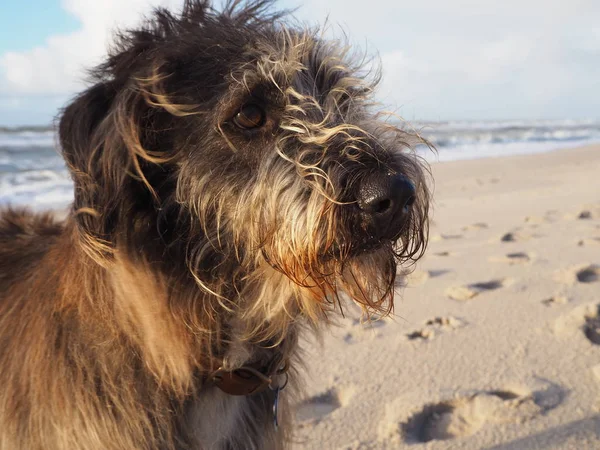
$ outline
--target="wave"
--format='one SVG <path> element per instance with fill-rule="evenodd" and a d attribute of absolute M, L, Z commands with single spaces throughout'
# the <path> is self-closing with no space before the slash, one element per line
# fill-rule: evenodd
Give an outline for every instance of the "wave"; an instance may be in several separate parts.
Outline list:
<path fill-rule="evenodd" d="M 55 146 L 55 133 L 51 130 L 44 130 L 40 131 L 30 130 L 14 130 L 10 131 L 6 130 L 0 131 L 0 149 L 8 149 L 15 148 L 28 150 L 27 149 L 42 147 L 50 148 Z"/>
<path fill-rule="evenodd" d="M 527 122 L 517 121 L 495 122 L 459 122 L 415 123 L 412 127 L 438 148 L 469 145 L 490 144 L 505 144 L 538 142 L 575 143 L 579 141 L 593 141 L 600 140 L 600 121 L 591 120 L 579 121 L 565 120 L 561 121 L 541 121 Z"/>
<path fill-rule="evenodd" d="M 430 162 L 470 159 L 520 154 L 533 154 L 590 143 L 600 142 L 600 120 L 522 121 L 472 121 L 412 122 L 410 130 L 416 131 L 435 145 L 438 150 L 437 154 L 424 147 L 417 149 Z M 69 204 L 73 196 L 73 185 L 63 160 L 56 148 L 56 136 L 52 129 L 28 127 L 17 129 L 0 128 L 0 204 L 29 205 L 37 209 L 61 208 Z"/>

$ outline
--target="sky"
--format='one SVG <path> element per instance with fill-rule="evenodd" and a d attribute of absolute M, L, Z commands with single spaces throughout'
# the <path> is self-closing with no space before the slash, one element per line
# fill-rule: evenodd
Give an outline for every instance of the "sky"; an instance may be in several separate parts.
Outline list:
<path fill-rule="evenodd" d="M 384 77 L 377 98 L 407 120 L 581 119 L 600 119 L 600 0 L 281 0 L 275 4 L 283 8 L 297 8 L 294 15 L 303 22 L 314 24 L 327 22 L 330 37 L 348 35 L 350 42 L 381 62 Z M 0 7 L 0 125 L 49 124 L 66 102 L 85 86 L 85 70 L 101 61 L 114 29 L 133 25 L 156 4 L 179 9 L 183 0 L 2 0 Z"/>

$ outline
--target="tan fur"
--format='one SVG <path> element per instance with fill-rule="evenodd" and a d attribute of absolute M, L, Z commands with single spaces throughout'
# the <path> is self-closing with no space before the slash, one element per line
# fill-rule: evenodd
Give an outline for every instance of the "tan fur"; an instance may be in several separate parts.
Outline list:
<path fill-rule="evenodd" d="M 184 433 L 206 438 L 210 425 L 199 428 L 193 425 L 195 416 L 213 412 L 224 425 L 241 427 L 236 417 L 245 415 L 245 397 L 232 397 L 211 387 L 204 391 L 196 378 L 196 369 L 208 374 L 224 361 L 208 358 L 221 345 L 219 323 L 211 311 L 196 311 L 202 304 L 202 295 L 197 291 L 167 291 L 164 281 L 149 266 L 141 267 L 117 256 L 103 268 L 96 265 L 77 245 L 73 245 L 73 223 L 69 221 L 45 255 L 20 274 L 25 282 L 9 286 L 0 307 L 0 326 L 3 348 L 0 354 L 0 378 L 4 387 L 0 394 L 0 449 L 105 449 L 178 448 L 175 434 L 190 426 Z M 27 228 L 36 217 L 19 213 L 5 213 L 4 220 L 18 227 L 16 239 L 32 247 L 42 244 L 40 236 L 26 235 Z M 186 398 L 198 394 L 198 402 L 181 423 L 171 422 L 168 417 L 175 410 L 183 410 Z M 257 350 L 253 350 L 229 364 L 239 368 Z M 60 421 L 48 412 L 60 410 Z M 242 335 L 249 330 L 239 330 Z"/>

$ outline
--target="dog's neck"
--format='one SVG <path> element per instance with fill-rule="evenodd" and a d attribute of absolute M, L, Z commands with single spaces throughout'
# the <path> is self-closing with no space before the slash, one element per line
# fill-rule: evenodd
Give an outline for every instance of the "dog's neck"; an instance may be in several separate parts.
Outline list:
<path fill-rule="evenodd" d="M 220 291 L 219 296 L 210 293 L 210 282 L 203 286 L 190 274 L 176 278 L 162 269 L 166 264 L 147 264 L 139 257 L 129 257 L 126 251 L 114 250 L 110 259 L 104 259 L 100 267 L 79 244 L 72 249 L 73 258 L 81 260 L 81 273 L 63 273 L 63 284 L 79 291 L 69 293 L 63 297 L 75 301 L 81 299 L 79 308 L 87 309 L 80 316 L 82 320 L 110 322 L 117 335 L 126 337 L 151 373 L 184 391 L 198 383 L 197 378 L 204 379 L 220 368 L 230 372 L 248 364 L 260 366 L 275 360 L 287 360 L 296 348 L 300 313 L 293 298 L 289 298 L 289 282 L 284 276 L 267 267 L 261 268 L 262 273 L 245 277 L 243 282 Z M 103 286 L 109 286 L 113 294 L 110 298 L 96 296 Z M 224 294 L 235 294 L 235 298 L 226 300 Z M 269 286 L 261 283 L 264 278 L 270 281 Z M 73 277 L 87 282 L 76 281 Z"/>

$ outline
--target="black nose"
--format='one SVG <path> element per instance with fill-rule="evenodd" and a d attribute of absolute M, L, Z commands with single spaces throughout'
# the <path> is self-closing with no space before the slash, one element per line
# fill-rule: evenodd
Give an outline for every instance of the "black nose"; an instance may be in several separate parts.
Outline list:
<path fill-rule="evenodd" d="M 378 238 L 385 238 L 392 239 L 399 233 L 405 214 L 414 202 L 416 193 L 414 185 L 404 175 L 395 175 L 374 175 L 363 180 L 359 187 L 356 200 L 359 208 L 371 223 Z"/>

